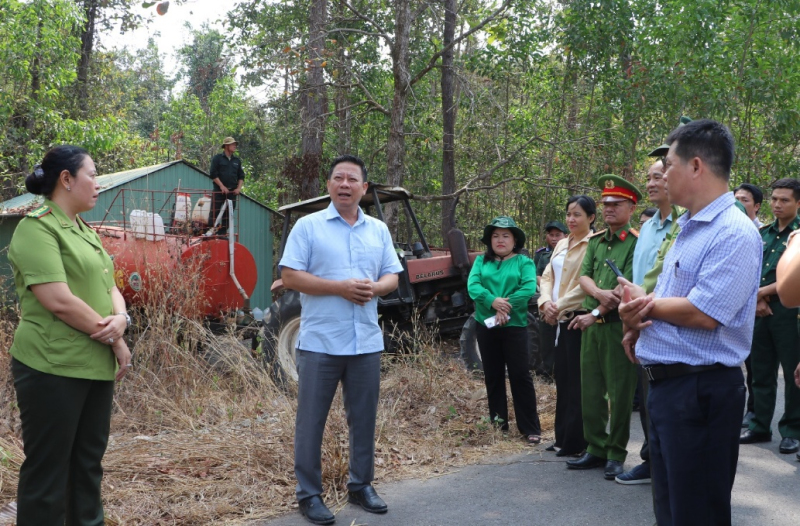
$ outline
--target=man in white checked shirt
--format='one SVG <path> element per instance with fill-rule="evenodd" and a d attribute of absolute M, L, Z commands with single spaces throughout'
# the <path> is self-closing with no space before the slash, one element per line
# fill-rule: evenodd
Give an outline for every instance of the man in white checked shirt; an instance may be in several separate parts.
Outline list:
<path fill-rule="evenodd" d="M 670 201 L 688 210 L 678 221 L 681 231 L 667 256 L 654 293 L 646 297 L 643 290 L 620 278 L 625 290 L 619 312 L 625 324 L 642 332 L 634 348 L 625 348 L 630 358 L 639 360 L 650 383 L 649 399 L 651 464 L 656 516 L 658 526 L 731 524 L 731 493 L 738 457 L 738 442 L 745 392 L 741 364 L 750 351 L 762 254 L 760 236 L 748 218 L 736 209 L 728 184 L 734 153 L 733 138 L 727 127 L 713 120 L 696 120 L 672 131 L 666 142 L 671 146 L 665 160 L 665 178 Z"/>

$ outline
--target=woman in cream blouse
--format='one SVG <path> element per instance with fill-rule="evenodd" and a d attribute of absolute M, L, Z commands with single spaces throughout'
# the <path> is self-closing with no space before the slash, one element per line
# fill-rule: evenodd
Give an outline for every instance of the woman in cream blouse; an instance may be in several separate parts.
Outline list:
<path fill-rule="evenodd" d="M 555 423 L 555 443 L 546 449 L 552 451 L 558 450 L 557 456 L 576 456 L 584 450 L 586 443 L 584 439 L 581 404 L 580 367 L 581 329 L 568 329 L 569 322 L 576 315 L 585 314 L 581 307 L 585 294 L 578 283 L 581 266 L 596 215 L 596 205 L 593 199 L 585 195 L 576 195 L 568 199 L 566 209 L 566 223 L 570 231 L 569 236 L 558 243 L 554 249 L 551 259 L 542 276 L 540 285 L 541 293 L 538 303 L 541 317 L 546 323 L 557 326 L 555 351 L 555 380 L 557 392 Z"/>

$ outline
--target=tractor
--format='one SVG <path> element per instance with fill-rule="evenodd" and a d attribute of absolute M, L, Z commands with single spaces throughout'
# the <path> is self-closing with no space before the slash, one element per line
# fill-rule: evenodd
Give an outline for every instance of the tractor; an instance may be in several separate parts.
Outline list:
<path fill-rule="evenodd" d="M 432 328 L 443 337 L 454 337 L 460 335 L 460 351 L 462 360 L 468 368 L 478 370 L 482 368 L 480 354 L 475 336 L 476 322 L 473 316 L 474 306 L 467 292 L 467 279 L 473 262 L 481 252 L 468 250 L 464 234 L 459 229 L 452 229 L 448 234 L 449 249 L 430 247 L 411 206 L 412 194 L 405 189 L 370 182 L 360 204 L 364 213 L 384 220 L 382 205 L 394 202 L 401 203 L 403 214 L 400 222 L 405 239 L 396 239 L 395 248 L 404 270 L 399 276 L 398 288 L 393 292 L 378 299 L 378 315 L 384 334 L 385 350 L 394 351 L 412 347 L 415 339 L 415 324 L 422 323 Z M 265 313 L 261 335 L 252 341 L 255 349 L 260 345 L 265 362 L 278 383 L 296 382 L 295 349 L 300 327 L 301 297 L 297 291 L 284 289 L 278 268 L 278 279 L 271 285 L 274 296 L 282 293 Z M 285 214 L 277 261 L 281 259 L 293 219 L 304 215 L 326 209 L 331 201 L 327 195 L 280 207 L 279 211 Z M 538 354 L 538 310 L 532 301 L 528 313 L 529 343 L 532 359 Z"/>

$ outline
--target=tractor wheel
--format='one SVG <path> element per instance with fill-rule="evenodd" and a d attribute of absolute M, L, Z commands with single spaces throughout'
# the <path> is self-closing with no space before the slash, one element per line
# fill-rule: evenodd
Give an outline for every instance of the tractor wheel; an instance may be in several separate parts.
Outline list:
<path fill-rule="evenodd" d="M 460 356 L 468 370 L 482 370 L 482 363 L 480 351 L 476 337 L 477 327 L 478 323 L 472 314 L 467 320 L 464 325 L 460 338 Z M 528 313 L 528 325 L 529 349 L 530 365 L 534 363 L 534 357 L 538 355 L 539 340 L 538 333 L 538 319 L 530 310 Z"/>
<path fill-rule="evenodd" d="M 262 332 L 259 337 L 253 340 L 256 347 L 256 341 L 260 340 L 264 363 L 272 375 L 276 383 L 283 387 L 296 383 L 298 378 L 296 363 L 296 345 L 299 335 L 301 306 L 299 293 L 295 291 L 288 291 L 273 303 L 265 314 Z"/>

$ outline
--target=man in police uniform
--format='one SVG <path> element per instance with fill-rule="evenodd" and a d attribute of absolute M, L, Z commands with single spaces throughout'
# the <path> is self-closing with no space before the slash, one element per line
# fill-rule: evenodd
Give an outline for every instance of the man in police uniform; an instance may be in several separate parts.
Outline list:
<path fill-rule="evenodd" d="M 556 327 L 542 322 L 539 326 L 539 355 L 535 365 L 536 374 L 545 378 L 552 378 L 554 370 L 554 352 L 556 333 Z M 562 223 L 558 221 L 550 221 L 545 226 L 547 246 L 537 249 L 533 257 L 537 276 L 537 286 L 540 282 L 541 277 L 550 260 L 553 250 L 559 241 L 569 234 L 568 228 Z"/>
<path fill-rule="evenodd" d="M 778 424 L 779 432 L 783 438 L 778 449 L 783 454 L 796 453 L 800 446 L 800 391 L 794 385 L 792 374 L 800 360 L 800 356 L 797 320 L 798 308 L 785 308 L 777 297 L 776 278 L 776 266 L 786 248 L 788 236 L 800 227 L 797 214 L 800 197 L 800 182 L 791 178 L 783 178 L 772 184 L 771 206 L 775 221 L 760 228 L 763 245 L 762 269 L 758 292 L 754 333 L 750 356 L 753 375 L 754 416 L 749 423 L 749 428 L 741 433 L 740 443 L 745 444 L 771 441 L 771 423 L 775 407 L 777 387 L 777 371 L 779 363 L 783 367 L 785 388 L 785 411 Z"/>
<path fill-rule="evenodd" d="M 226 137 L 223 142 L 223 152 L 214 156 L 211 161 L 210 174 L 214 184 L 213 203 L 209 219 L 209 226 L 213 227 L 215 221 L 226 200 L 230 200 L 231 204 L 235 207 L 238 196 L 241 192 L 244 181 L 244 174 L 241 159 L 234 155 L 239 143 L 232 137 Z M 228 226 L 228 212 L 227 209 L 215 234 L 226 235 Z"/>
<path fill-rule="evenodd" d="M 630 228 L 630 219 L 641 194 L 631 183 L 615 175 L 603 175 L 598 181 L 602 189 L 603 218 L 608 228 L 597 233 L 590 239 L 581 269 L 580 284 L 587 295 L 582 306 L 591 313 L 576 316 L 570 324 L 570 329 L 579 328 L 584 331 L 581 345 L 582 403 L 584 426 L 584 437 L 588 443 L 587 451 L 581 458 L 566 462 L 569 469 L 589 469 L 605 465 L 604 477 L 608 480 L 613 480 L 622 473 L 630 431 L 631 407 L 636 384 L 636 369 L 626 357 L 622 347 L 623 329 L 618 310 L 620 295 L 617 285 L 617 277 L 605 260 L 611 260 L 628 279 L 632 279 L 634 251 L 638 233 Z M 609 401 L 611 411 L 609 432 L 605 429 L 609 422 Z"/>

